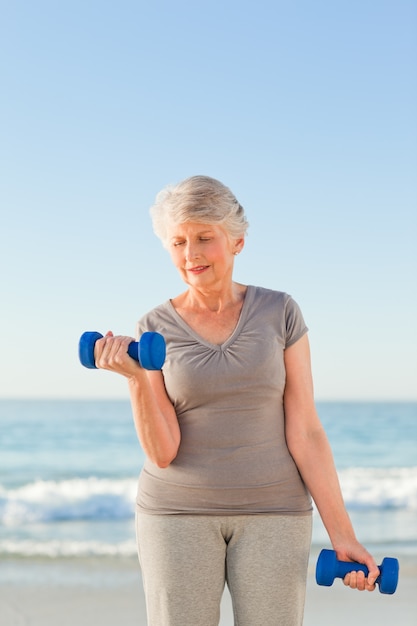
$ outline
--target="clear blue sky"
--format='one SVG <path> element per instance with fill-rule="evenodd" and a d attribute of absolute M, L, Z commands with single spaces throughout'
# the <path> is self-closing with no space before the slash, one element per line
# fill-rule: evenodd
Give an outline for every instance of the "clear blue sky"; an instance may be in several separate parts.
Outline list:
<path fill-rule="evenodd" d="M 1 321 L 0 397 L 127 397 L 125 381 L 107 372 L 88 371 L 78 364 L 77 341 L 84 329 L 133 335 L 137 318 L 152 307 L 184 289 L 151 227 L 148 210 L 161 187 L 198 173 L 214 176 L 230 186 L 246 209 L 251 226 L 245 250 L 237 259 L 236 280 L 289 292 L 300 303 L 310 330 L 317 399 L 417 399 L 417 116 L 417 3 L 405 0 L 196 1 L 17 0 L 1 3 L 0 36 L 1 95 L 0 99 Z"/>

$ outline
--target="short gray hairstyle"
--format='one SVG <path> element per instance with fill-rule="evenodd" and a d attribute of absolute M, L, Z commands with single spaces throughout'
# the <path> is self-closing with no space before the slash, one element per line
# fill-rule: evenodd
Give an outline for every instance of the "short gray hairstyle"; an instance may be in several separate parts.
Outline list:
<path fill-rule="evenodd" d="M 219 181 L 208 176 L 198 175 L 186 179 L 175 185 L 169 185 L 156 195 L 156 200 L 150 211 L 154 232 L 161 240 L 164 246 L 168 248 L 168 232 L 169 226 L 190 222 L 221 225 L 231 238 L 238 238 L 245 235 L 249 225 L 243 208 L 229 188 Z"/>

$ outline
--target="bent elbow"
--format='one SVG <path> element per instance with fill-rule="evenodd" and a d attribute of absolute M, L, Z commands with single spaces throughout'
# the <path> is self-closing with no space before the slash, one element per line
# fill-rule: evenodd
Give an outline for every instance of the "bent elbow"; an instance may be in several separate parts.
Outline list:
<path fill-rule="evenodd" d="M 172 462 L 171 460 L 163 459 L 158 459 L 154 461 L 155 465 L 160 469 L 164 469 L 168 467 L 171 463 Z"/>
<path fill-rule="evenodd" d="M 157 467 L 161 469 L 167 468 L 176 458 L 180 447 L 180 436 L 176 437 L 171 437 L 169 441 L 162 441 L 164 442 L 157 441 L 153 443 L 155 444 L 144 449 L 145 453 L 148 459 Z"/>
<path fill-rule="evenodd" d="M 154 460 L 155 465 L 160 469 L 164 469 L 168 467 L 172 462 L 175 459 L 159 459 L 155 461 Z"/>
<path fill-rule="evenodd" d="M 176 450 L 174 454 L 168 455 L 158 456 L 157 458 L 153 459 L 154 464 L 160 469 L 164 469 L 168 467 L 175 459 L 177 455 L 177 451 Z"/>

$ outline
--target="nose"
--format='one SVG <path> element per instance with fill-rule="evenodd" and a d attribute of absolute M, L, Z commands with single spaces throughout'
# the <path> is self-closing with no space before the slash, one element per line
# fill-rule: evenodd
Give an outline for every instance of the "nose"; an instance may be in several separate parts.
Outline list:
<path fill-rule="evenodd" d="M 187 244 L 187 246 L 185 250 L 185 259 L 188 263 L 189 262 L 195 259 L 199 256 L 198 252 L 195 246 L 191 244 Z"/>

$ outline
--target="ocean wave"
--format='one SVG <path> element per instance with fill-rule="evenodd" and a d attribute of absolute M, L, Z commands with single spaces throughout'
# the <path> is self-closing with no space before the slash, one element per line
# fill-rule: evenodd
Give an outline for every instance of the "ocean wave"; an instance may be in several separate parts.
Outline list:
<path fill-rule="evenodd" d="M 38 480 L 16 488 L 7 488 L 0 485 L 0 523 L 6 527 L 24 526 L 30 524 L 82 520 L 86 521 L 121 520 L 133 518 L 137 483 L 137 478 L 111 479 L 91 478 L 77 478 L 59 481 L 48 481 Z M 391 509 L 416 511 L 417 507 L 417 467 L 399 468 L 355 468 L 339 470 L 340 481 L 347 508 L 351 510 L 380 510 Z"/>
<path fill-rule="evenodd" d="M 78 478 L 59 481 L 46 481 L 40 480 L 12 489 L 7 489 L 0 485 L 0 522 L 5 526 L 12 526 L 59 521 L 82 520 L 115 520 L 131 518 L 134 514 L 134 507 L 137 479 L 102 479 L 91 477 L 84 479 Z"/>
<path fill-rule="evenodd" d="M 377 468 L 364 468 L 356 467 L 340 470 L 339 476 L 343 494 L 347 508 L 353 510 L 375 509 L 382 510 L 386 509 L 409 510 L 417 511 L 417 467 Z"/>
<path fill-rule="evenodd" d="M 99 542 L 87 538 L 82 541 L 60 540 L 42 541 L 33 539 L 19 540 L 0 540 L 0 554 L 2 558 L 9 557 L 34 559 L 38 558 L 42 559 L 47 558 L 52 560 L 61 558 L 70 559 L 102 557 L 107 558 L 137 558 L 137 547 L 134 539 L 117 542 Z M 398 537 L 373 541 L 366 537 L 366 544 L 370 547 L 378 546 L 379 551 L 384 552 L 388 546 L 392 553 L 397 555 L 404 554 L 408 556 L 417 554 L 416 540 L 402 540 Z M 313 534 L 312 549 L 318 550 L 328 543 L 328 537 L 324 534 L 317 534 L 317 537 Z"/>
<path fill-rule="evenodd" d="M 49 558 L 54 559 L 62 557 L 67 558 L 100 557 L 133 557 L 137 555 L 136 543 L 134 539 L 120 542 L 103 542 L 85 539 L 84 541 L 62 540 L 40 541 L 35 539 L 17 540 L 0 540 L 0 554 L 4 556 L 16 556 L 28 558 Z"/>

